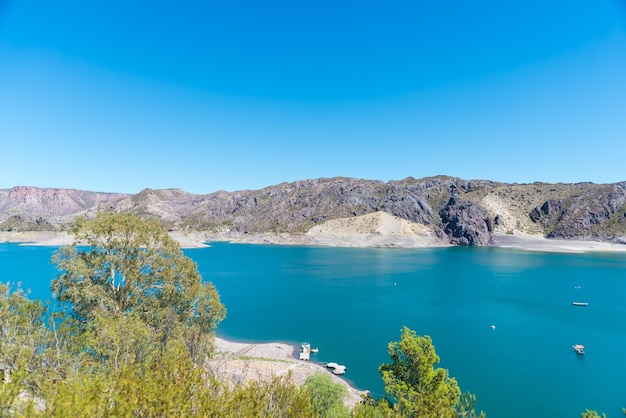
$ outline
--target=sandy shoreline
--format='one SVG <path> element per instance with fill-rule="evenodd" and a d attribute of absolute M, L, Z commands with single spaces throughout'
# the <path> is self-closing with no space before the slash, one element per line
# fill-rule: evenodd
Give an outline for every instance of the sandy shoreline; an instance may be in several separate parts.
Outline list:
<path fill-rule="evenodd" d="M 183 233 L 179 232 L 172 232 L 171 236 L 178 241 L 182 248 L 200 248 L 208 246 L 208 242 L 225 241 L 233 243 L 291 245 L 372 248 L 432 248 L 450 246 L 436 240 L 429 236 L 404 234 L 323 234 L 319 235 L 311 234 L 218 234 L 202 232 Z M 512 235 L 500 234 L 494 234 L 492 247 L 507 248 L 530 251 L 576 253 L 589 252 L 612 252 L 621 253 L 626 252 L 626 245 L 595 241 L 583 240 L 573 240 L 549 239 L 539 235 L 519 234 Z M 74 242 L 73 236 L 63 232 L 40 231 L 34 232 L 12 232 L 0 231 L 0 242 L 19 243 L 23 245 L 54 246 L 68 245 Z"/>
<path fill-rule="evenodd" d="M 75 241 L 74 236 L 65 232 L 45 231 L 34 231 L 16 232 L 0 231 L 0 243 L 16 243 L 24 245 L 41 246 L 54 246 L 71 245 Z M 208 246 L 205 234 L 199 233 L 192 233 L 188 234 L 177 232 L 173 232 L 169 234 L 180 244 L 181 248 L 200 248 Z"/>
<path fill-rule="evenodd" d="M 583 240 L 573 240 L 549 239 L 539 235 L 506 235 L 494 235 L 492 246 L 500 248 L 509 248 L 530 251 L 571 253 L 602 252 L 621 253 L 626 252 L 626 245 L 595 241 Z"/>
<path fill-rule="evenodd" d="M 310 361 L 301 361 L 296 358 L 299 349 L 284 343 L 245 343 L 230 341 L 220 338 L 216 338 L 216 354 L 208 363 L 208 369 L 214 374 L 225 377 L 234 382 L 240 382 L 252 380 L 268 380 L 275 376 L 284 376 L 290 373 L 293 381 L 298 384 L 304 383 L 307 377 L 316 373 L 327 373 L 334 381 L 343 384 L 348 390 L 348 395 L 344 401 L 345 406 L 351 408 L 360 401 L 367 392 L 356 389 L 343 379 L 333 374 L 323 365 L 315 362 L 314 358 Z"/>

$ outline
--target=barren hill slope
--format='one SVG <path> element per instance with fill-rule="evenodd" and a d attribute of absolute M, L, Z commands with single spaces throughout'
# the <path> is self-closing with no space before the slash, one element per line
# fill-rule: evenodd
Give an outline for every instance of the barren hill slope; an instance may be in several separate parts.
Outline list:
<path fill-rule="evenodd" d="M 135 195 L 27 187 L 0 190 L 0 231 L 41 230 L 65 230 L 76 216 L 92 216 L 99 211 L 131 211 L 141 216 L 158 218 L 172 231 L 206 231 L 225 235 L 260 234 L 267 233 L 315 236 L 318 241 L 332 236 L 369 235 L 376 246 L 376 237 L 401 236 L 412 242 L 411 246 L 430 240 L 453 245 L 489 245 L 494 234 L 533 234 L 555 238 L 582 239 L 621 243 L 626 243 L 626 182 L 599 185 L 591 183 L 563 184 L 534 183 L 530 184 L 507 184 L 484 180 L 467 180 L 444 176 L 419 179 L 410 178 L 387 182 L 339 177 L 304 180 L 291 183 L 283 183 L 258 190 L 227 192 L 221 191 L 205 195 L 190 194 L 178 189 L 156 190 L 147 189 Z M 380 245 L 387 245 L 381 238 Z"/>

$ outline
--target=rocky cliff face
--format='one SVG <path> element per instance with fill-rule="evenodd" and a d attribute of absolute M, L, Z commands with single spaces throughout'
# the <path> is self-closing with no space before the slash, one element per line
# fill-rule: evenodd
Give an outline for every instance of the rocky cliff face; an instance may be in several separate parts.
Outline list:
<path fill-rule="evenodd" d="M 445 234 L 449 237 L 449 241 L 454 244 L 476 246 L 489 244 L 491 240 L 491 234 L 493 230 L 493 222 L 491 217 L 485 209 L 468 201 L 463 201 L 453 196 L 449 201 L 445 208 L 440 211 L 440 215 Z"/>
<path fill-rule="evenodd" d="M 451 177 L 439 176 L 421 179 L 408 178 L 403 180 L 386 182 L 346 178 L 314 179 L 281 184 L 258 190 L 231 192 L 221 191 L 205 195 L 194 195 L 178 189 L 158 190 L 147 189 L 135 195 L 90 192 L 74 190 L 21 187 L 0 191 L 0 230 L 63 230 L 78 216 L 92 216 L 99 211 L 131 211 L 142 216 L 159 218 L 170 230 L 234 233 L 282 233 L 301 234 L 327 221 L 382 212 L 425 226 L 440 240 L 458 245 L 489 245 L 493 234 L 533 233 L 555 238 L 588 239 L 626 243 L 626 182 L 607 185 L 597 185 L 590 183 L 568 184 L 508 184 L 478 180 L 469 181 Z"/>
<path fill-rule="evenodd" d="M 547 237 L 556 238 L 574 238 L 582 236 L 590 236 L 600 240 L 613 240 L 616 235 L 624 235 L 624 229 L 626 222 L 626 182 L 609 185 L 588 185 L 572 195 L 560 200 L 551 199 L 547 200 L 540 206 L 535 207 L 529 214 L 534 222 L 543 224 Z"/>

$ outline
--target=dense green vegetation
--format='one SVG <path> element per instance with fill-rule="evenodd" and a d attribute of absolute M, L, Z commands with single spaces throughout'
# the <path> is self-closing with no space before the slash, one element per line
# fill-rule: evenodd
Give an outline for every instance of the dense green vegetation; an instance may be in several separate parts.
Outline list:
<path fill-rule="evenodd" d="M 343 405 L 343 400 L 348 394 L 346 387 L 340 384 L 333 382 L 329 374 L 320 372 L 310 376 L 306 380 L 303 387 L 309 394 L 311 403 L 316 416 L 323 417 L 350 417 L 350 411 Z"/>
<path fill-rule="evenodd" d="M 115 367 L 131 362 L 141 362 L 156 348 L 164 350 L 170 342 L 176 341 L 184 345 L 195 362 L 209 354 L 214 331 L 226 314 L 217 291 L 210 282 L 203 282 L 195 263 L 183 254 L 177 242 L 171 238 L 156 220 L 145 220 L 131 214 L 100 213 L 93 221 L 79 218 L 73 231 L 77 239 L 88 247 L 64 246 L 52 257 L 62 274 L 52 282 L 52 289 L 57 299 L 68 307 L 68 313 L 78 333 L 87 337 L 90 344 L 88 354 L 99 359 L 105 359 Z"/>
<path fill-rule="evenodd" d="M 407 328 L 402 331 L 401 341 L 389 343 L 390 363 L 381 365 L 380 369 L 389 399 L 365 399 L 350 412 L 343 404 L 347 389 L 323 373 L 310 376 L 303 385 L 295 385 L 290 376 L 236 385 L 207 371 L 204 363 L 212 354 L 215 329 L 226 313 L 213 284 L 202 280 L 194 264 L 156 221 L 143 220 L 134 215 L 102 213 L 92 220 L 78 219 L 73 231 L 81 244 L 63 247 L 52 257 L 60 272 L 51 286 L 59 305 L 54 309 L 31 299 L 19 288 L 0 284 L 0 368 L 3 372 L 0 387 L 0 416 L 99 417 L 230 416 L 317 417 L 402 417 L 406 416 L 437 417 L 475 417 L 472 395 L 462 395 L 456 380 L 448 376 L 447 370 L 435 367 L 439 360 L 429 337 L 421 337 Z"/>

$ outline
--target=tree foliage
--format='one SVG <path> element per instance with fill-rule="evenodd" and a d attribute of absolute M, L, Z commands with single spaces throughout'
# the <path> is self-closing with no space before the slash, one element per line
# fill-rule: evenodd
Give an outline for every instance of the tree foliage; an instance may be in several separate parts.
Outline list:
<path fill-rule="evenodd" d="M 582 413 L 581 414 L 581 418 L 606 418 L 606 414 L 602 413 L 602 415 L 600 415 L 597 411 L 593 410 L 586 409 L 586 411 Z"/>
<path fill-rule="evenodd" d="M 20 399 L 25 394 L 32 396 L 40 392 L 42 382 L 46 379 L 51 378 L 55 371 L 46 357 L 50 356 L 51 336 L 44 322 L 44 314 L 46 307 L 39 301 L 31 301 L 20 287 L 13 289 L 10 284 L 0 284 L 0 415 L 4 415 L 10 410 L 15 408 Z"/>
<path fill-rule="evenodd" d="M 18 365 L 23 365 L 32 373 L 41 371 L 42 356 L 48 344 L 48 334 L 43 320 L 46 307 L 39 301 L 30 301 L 25 292 L 20 288 L 12 290 L 10 284 L 0 284 L 0 369 L 4 372 L 0 379 L 6 381 L 10 379 L 10 374 L 18 369 Z"/>
<path fill-rule="evenodd" d="M 398 408 L 393 405 L 385 398 L 375 399 L 369 395 L 364 397 L 362 401 L 353 408 L 352 413 L 352 417 L 357 418 L 399 418 L 403 417 Z"/>
<path fill-rule="evenodd" d="M 392 362 L 382 364 L 379 369 L 382 375 L 386 392 L 396 400 L 400 411 L 409 415 L 413 415 L 419 412 L 422 416 L 426 416 L 426 411 L 438 411 L 434 416 L 440 416 L 439 411 L 449 411 L 451 416 L 455 415 L 455 406 L 459 400 L 461 392 L 455 379 L 449 377 L 446 369 L 434 367 L 440 360 L 436 353 L 430 337 L 417 336 L 415 332 L 404 326 L 400 342 L 390 342 L 388 346 L 388 352 Z"/>
<path fill-rule="evenodd" d="M 46 305 L 37 300 L 30 300 L 27 293 L 20 286 L 14 287 L 10 283 L 0 284 L 0 416 L 5 416 L 10 412 L 21 411 L 27 415 L 32 415 L 35 408 L 40 408 L 40 400 L 47 384 L 63 381 L 69 373 L 78 369 L 79 364 L 69 348 L 64 330 L 58 328 L 54 312 L 49 312 Z"/>
<path fill-rule="evenodd" d="M 234 386 L 195 363 L 183 340 L 174 339 L 156 353 L 150 350 L 152 340 L 140 316 L 131 311 L 125 315 L 107 315 L 94 317 L 89 327 L 78 327 L 76 318 L 57 321 L 41 302 L 29 300 L 25 291 L 0 283 L 0 365 L 7 375 L 0 374 L 0 416 L 23 417 L 41 416 L 65 418 L 74 417 L 205 416 L 236 417 L 245 416 L 300 417 L 339 416 L 332 411 L 347 413 L 336 405 L 347 391 L 342 385 L 319 379 L 311 379 L 305 387 L 298 387 L 288 376 L 267 381 L 255 381 Z M 83 350 L 89 350 L 91 355 L 80 357 Z"/>
<path fill-rule="evenodd" d="M 200 359 L 205 354 L 217 325 L 225 316 L 225 309 L 214 286 L 209 282 L 203 282 L 195 263 L 183 254 L 178 244 L 156 220 L 146 220 L 129 213 L 100 213 L 93 219 L 78 218 L 72 231 L 81 245 L 64 246 L 52 257 L 61 274 L 50 285 L 58 301 L 66 304 L 82 333 L 88 333 L 95 345 L 92 353 L 103 358 L 125 353 L 125 359 L 142 357 L 141 348 L 146 346 L 145 336 L 149 336 L 163 349 L 171 339 L 183 341 L 194 359 Z M 129 325 L 139 338 L 131 348 L 121 334 L 108 332 L 114 327 L 121 331 Z M 113 351 L 98 349 L 111 347 Z"/>
<path fill-rule="evenodd" d="M 160 358 L 149 359 L 140 366 L 127 364 L 118 369 L 99 369 L 91 372 L 85 370 L 69 375 L 61 384 L 47 385 L 45 395 L 45 409 L 39 409 L 39 416 L 59 418 L 87 417 L 91 418 L 108 417 L 124 418 L 147 417 L 265 417 L 316 417 L 307 391 L 300 388 L 287 378 L 274 378 L 266 382 L 256 381 L 232 387 L 227 383 L 196 366 L 185 349 L 172 343 Z M 34 402 L 25 401 L 20 409 L 14 409 L 11 415 L 15 417 L 31 417 L 37 408 L 33 407 Z"/>
<path fill-rule="evenodd" d="M 394 412 L 403 416 L 438 417 L 471 417 L 476 416 L 474 409 L 475 398 L 470 394 L 462 395 L 456 379 L 450 377 L 446 369 L 434 367 L 440 360 L 429 336 L 418 336 L 414 330 L 404 327 L 401 333 L 400 341 L 390 342 L 388 346 L 388 352 L 392 361 L 381 365 L 379 369 L 387 392 L 396 402 L 393 408 Z M 379 402 L 377 406 L 388 414 L 388 405 Z"/>
<path fill-rule="evenodd" d="M 340 383 L 334 382 L 329 374 L 325 373 L 316 373 L 306 378 L 303 388 L 309 392 L 312 404 L 317 416 L 322 417 L 333 417 L 350 416 L 350 411 L 344 406 L 343 402 L 348 393 L 347 388 Z"/>

